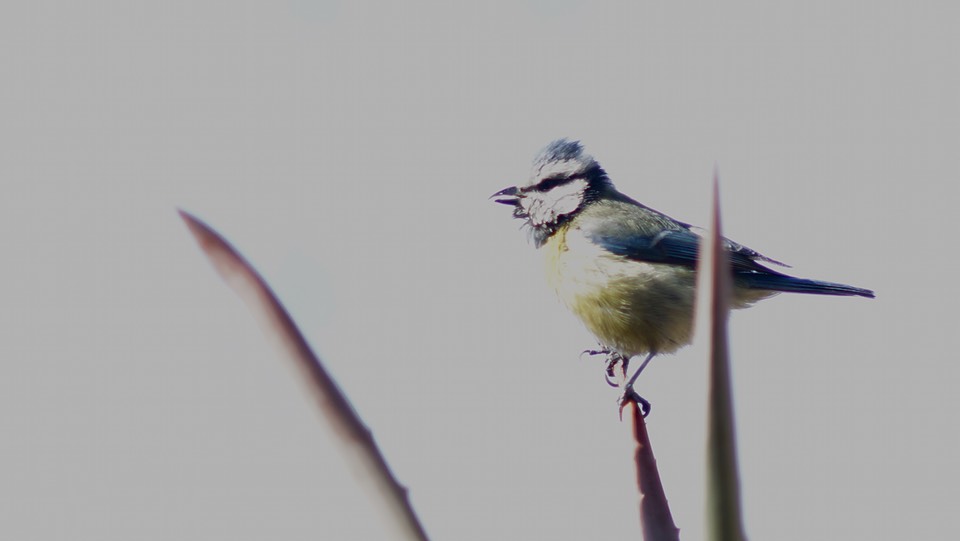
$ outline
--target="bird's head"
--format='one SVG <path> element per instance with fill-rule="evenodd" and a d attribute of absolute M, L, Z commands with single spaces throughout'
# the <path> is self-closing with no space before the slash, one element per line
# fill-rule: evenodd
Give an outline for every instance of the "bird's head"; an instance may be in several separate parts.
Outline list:
<path fill-rule="evenodd" d="M 492 196 L 499 203 L 514 206 L 514 217 L 526 220 L 539 248 L 558 228 L 571 219 L 587 205 L 602 195 L 612 185 L 606 173 L 594 158 L 584 152 L 583 147 L 578 141 L 559 139 L 549 144 L 535 158 L 530 176 L 526 182 L 500 191 Z"/>

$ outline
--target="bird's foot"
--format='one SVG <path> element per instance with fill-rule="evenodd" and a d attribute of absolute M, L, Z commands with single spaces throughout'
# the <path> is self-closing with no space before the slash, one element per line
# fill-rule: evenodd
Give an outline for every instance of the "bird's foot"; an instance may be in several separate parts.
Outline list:
<path fill-rule="evenodd" d="M 619 364 L 624 375 L 626 375 L 629 362 L 629 358 L 615 352 L 610 352 L 607 358 L 607 362 L 605 372 L 605 380 L 608 385 L 617 389 L 620 385 L 617 381 L 616 369 Z"/>
<path fill-rule="evenodd" d="M 624 408 L 628 403 L 633 402 L 639 406 L 641 413 L 644 418 L 649 415 L 651 408 L 650 402 L 639 395 L 634 389 L 634 385 L 639 376 L 652 359 L 656 354 L 656 352 L 650 352 L 633 375 L 626 382 L 623 387 L 623 392 L 619 398 L 620 412 L 620 416 L 622 421 L 622 412 Z M 626 363 L 624 366 L 624 374 L 626 374 Z"/>
<path fill-rule="evenodd" d="M 623 373 L 626 374 L 627 366 L 629 362 L 629 358 L 625 357 L 619 353 L 605 347 L 601 345 L 600 349 L 592 350 L 591 349 L 585 350 L 581 353 L 581 359 L 584 355 L 595 356 L 602 355 L 606 356 L 605 382 L 610 386 L 616 388 L 620 386 L 616 380 L 617 376 L 615 370 L 618 365 L 622 366 Z"/>
<path fill-rule="evenodd" d="M 638 405 L 641 413 L 642 417 L 646 418 L 649 414 L 651 410 L 651 405 L 649 401 L 645 399 L 636 392 L 631 385 L 626 387 L 619 397 L 618 399 L 620 420 L 622 421 L 622 412 L 627 405 L 632 402 Z"/>

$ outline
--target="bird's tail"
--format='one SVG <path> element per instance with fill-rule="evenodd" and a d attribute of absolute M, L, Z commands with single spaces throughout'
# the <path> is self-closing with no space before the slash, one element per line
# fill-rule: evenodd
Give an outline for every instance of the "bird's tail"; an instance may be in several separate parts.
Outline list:
<path fill-rule="evenodd" d="M 779 274 L 753 273 L 737 273 L 736 278 L 738 283 L 748 288 L 782 292 L 788 292 L 812 294 L 844 296 L 859 296 L 871 298 L 876 297 L 873 291 L 843 284 L 791 277 L 787 275 Z"/>

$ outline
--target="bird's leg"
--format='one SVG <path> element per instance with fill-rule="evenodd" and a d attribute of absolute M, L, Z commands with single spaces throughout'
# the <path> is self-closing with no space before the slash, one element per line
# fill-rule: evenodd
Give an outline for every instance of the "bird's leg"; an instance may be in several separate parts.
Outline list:
<path fill-rule="evenodd" d="M 650 414 L 651 407 L 650 403 L 636 392 L 633 386 L 638 377 L 654 356 L 656 352 L 650 352 L 636 371 L 624 385 L 622 393 L 619 398 L 620 410 L 621 418 L 623 409 L 629 401 L 634 401 L 640 406 L 641 414 L 645 417 Z"/>
<path fill-rule="evenodd" d="M 636 371 L 630 378 L 627 382 L 625 386 L 625 390 L 631 390 L 635 382 L 640 374 L 645 368 L 649 363 L 655 355 L 655 352 L 650 352 Z"/>

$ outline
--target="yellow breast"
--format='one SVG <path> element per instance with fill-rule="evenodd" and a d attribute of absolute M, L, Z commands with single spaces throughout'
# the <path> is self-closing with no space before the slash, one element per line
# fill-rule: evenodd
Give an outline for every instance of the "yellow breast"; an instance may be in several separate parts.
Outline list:
<path fill-rule="evenodd" d="M 587 240 L 578 228 L 568 225 L 555 233 L 542 247 L 545 258 L 547 280 L 562 302 L 577 316 L 602 344 L 629 357 L 650 352 L 669 353 L 687 344 L 691 341 L 694 296 L 695 272 L 691 269 L 670 265 L 639 262 L 615 255 Z"/>

